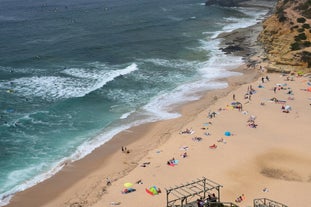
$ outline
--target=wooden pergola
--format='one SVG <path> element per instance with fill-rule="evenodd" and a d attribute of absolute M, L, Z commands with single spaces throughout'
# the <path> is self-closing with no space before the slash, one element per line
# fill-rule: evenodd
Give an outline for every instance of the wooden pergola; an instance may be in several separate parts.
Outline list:
<path fill-rule="evenodd" d="M 180 206 L 182 207 L 190 201 L 190 202 L 194 202 L 193 197 L 196 196 L 203 197 L 201 198 L 206 199 L 207 194 L 209 191 L 216 190 L 217 192 L 217 200 L 215 201 L 219 202 L 220 200 L 220 187 L 224 187 L 223 186 L 215 182 L 204 177 L 201 179 L 192 180 L 190 183 L 188 183 L 166 189 L 167 201 L 167 207 L 171 207 L 173 206 L 175 202 L 180 201 Z"/>

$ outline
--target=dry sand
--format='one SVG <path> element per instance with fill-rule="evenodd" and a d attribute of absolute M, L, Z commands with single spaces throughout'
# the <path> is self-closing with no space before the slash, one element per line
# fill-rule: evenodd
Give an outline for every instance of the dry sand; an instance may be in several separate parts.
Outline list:
<path fill-rule="evenodd" d="M 311 131 L 310 125 L 311 113 L 311 93 L 301 90 L 307 88 L 307 78 L 298 77 L 293 81 L 284 81 L 284 77 L 279 74 L 269 74 L 270 81 L 262 84 L 265 88 L 257 88 L 261 79 L 251 84 L 256 91 L 250 101 L 243 98 L 250 83 L 242 86 L 195 116 L 192 121 L 185 125 L 182 129 L 191 128 L 196 132 L 190 135 L 181 135 L 178 128 L 171 132 L 169 140 L 163 145 L 149 152 L 140 163 L 151 162 L 147 167 L 137 167 L 127 175 L 113 183 L 107 190 L 108 194 L 104 196 L 95 206 L 109 206 L 109 202 L 121 202 L 121 206 L 160 206 L 166 206 L 166 194 L 163 189 L 188 182 L 197 178 L 204 176 L 223 185 L 221 190 L 222 200 L 234 202 L 237 196 L 245 193 L 246 199 L 237 205 L 244 206 L 252 206 L 253 199 L 262 197 L 269 198 L 290 206 L 307 206 L 311 201 L 309 194 L 311 190 L 311 153 L 310 149 L 311 143 L 310 137 Z M 141 179 L 144 184 L 134 184 L 136 191 L 128 194 L 120 194 L 124 183 L 129 182 L 133 183 Z M 272 102 L 269 99 L 274 97 L 285 101 L 293 108 L 288 114 L 281 111 L 282 104 Z M 233 93 L 237 100 L 243 103 L 243 112 L 226 106 L 232 102 Z M 154 185 L 161 188 L 163 193 L 155 196 L 148 195 L 144 189 Z M 290 87 L 295 95 L 287 95 L 288 89 L 278 90 L 275 94 L 272 89 L 277 83 L 286 84 L 286 88 Z M 257 127 L 253 129 L 246 124 L 250 115 L 255 115 Z M 177 166 L 171 167 L 165 163 L 173 157 L 180 160 Z M 180 157 L 182 146 L 187 146 L 189 157 L 185 158 Z M 216 117 L 211 119 L 207 117 L 209 110 L 218 112 Z M 201 142 L 195 142 L 191 139 L 196 136 L 204 138 Z M 225 131 L 233 132 L 233 136 L 224 136 Z M 204 123 L 213 122 L 203 131 Z M 213 144 L 217 144 L 216 150 L 208 147 Z M 218 138 L 223 138 L 225 143 L 218 142 Z M 211 132 L 210 136 L 203 135 L 206 131 Z M 287 100 L 292 96 L 295 100 Z M 226 109 L 219 112 L 219 108 Z M 262 191 L 266 188 L 267 192 Z"/>

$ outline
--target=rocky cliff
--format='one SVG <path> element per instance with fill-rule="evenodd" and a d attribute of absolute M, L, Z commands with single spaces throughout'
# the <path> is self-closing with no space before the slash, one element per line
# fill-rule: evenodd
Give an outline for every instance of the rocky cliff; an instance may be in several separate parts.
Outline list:
<path fill-rule="evenodd" d="M 267 69 L 271 71 L 294 71 L 301 70 L 307 72 L 311 72 L 311 0 L 279 0 L 273 14 L 263 22 L 263 30 L 259 36 L 258 39 L 262 44 L 266 54 L 266 59 L 268 63 Z"/>

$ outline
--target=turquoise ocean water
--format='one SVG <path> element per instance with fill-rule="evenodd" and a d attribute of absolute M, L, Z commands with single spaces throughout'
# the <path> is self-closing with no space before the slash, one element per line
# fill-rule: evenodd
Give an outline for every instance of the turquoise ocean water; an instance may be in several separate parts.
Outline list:
<path fill-rule="evenodd" d="M 261 20 L 269 10 L 256 8 L 224 8 L 215 6 L 205 7 L 204 1 L 192 0 L 76 0 L 72 1 L 66 0 L 0 0 L 0 159 L 0 206 L 6 204 L 14 193 L 26 189 L 51 176 L 61 169 L 64 162 L 80 159 L 121 131 L 143 123 L 172 118 L 181 116 L 173 109 L 180 104 L 199 99 L 199 92 L 227 87 L 227 83 L 218 79 L 240 74 L 229 70 L 242 63 L 241 58 L 227 56 L 218 49 L 220 40 L 216 38 L 220 33 L 252 25 Z"/>

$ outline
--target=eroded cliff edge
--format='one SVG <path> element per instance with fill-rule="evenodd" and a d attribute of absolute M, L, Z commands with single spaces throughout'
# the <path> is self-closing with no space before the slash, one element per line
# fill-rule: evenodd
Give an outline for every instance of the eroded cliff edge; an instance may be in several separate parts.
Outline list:
<path fill-rule="evenodd" d="M 275 71 L 281 72 L 282 71 L 298 71 L 311 72 L 311 0 L 278 0 L 275 10 L 272 15 L 263 22 L 263 30 L 258 37 L 258 39 L 265 51 L 265 59 L 267 63 L 267 69 L 272 72 Z"/>

